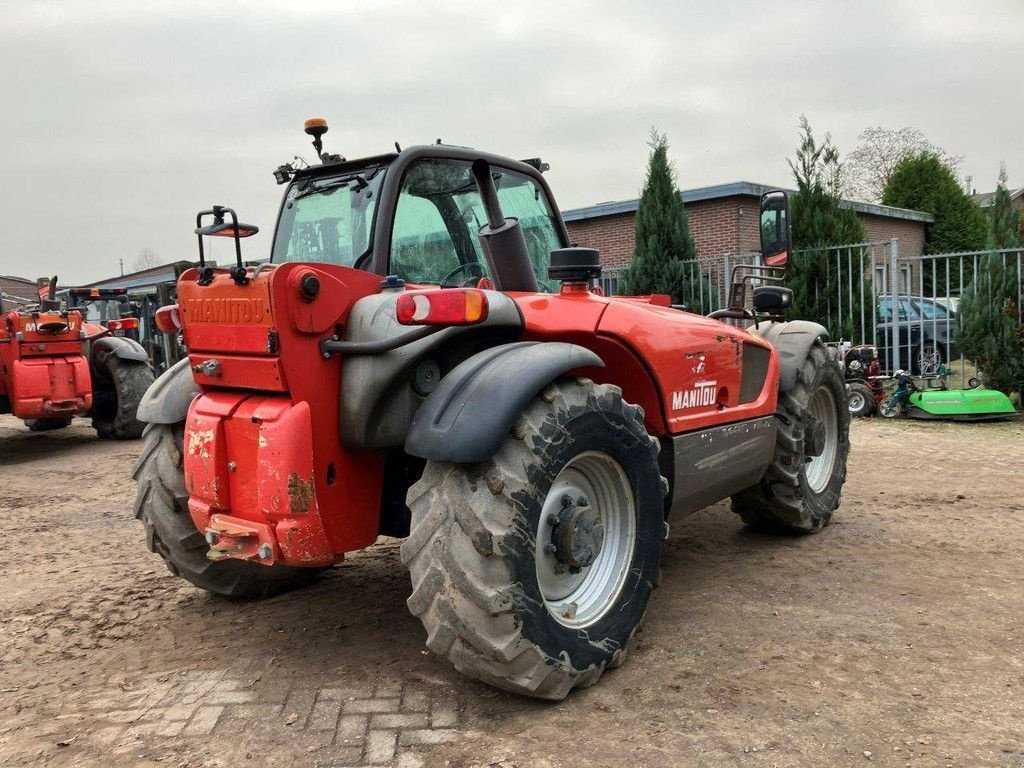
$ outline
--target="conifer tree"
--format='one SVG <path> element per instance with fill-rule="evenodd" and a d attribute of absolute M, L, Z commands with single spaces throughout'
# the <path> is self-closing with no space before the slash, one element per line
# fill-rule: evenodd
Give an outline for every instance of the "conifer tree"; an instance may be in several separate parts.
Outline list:
<path fill-rule="evenodd" d="M 652 129 L 647 174 L 635 220 L 635 245 L 633 259 L 620 278 L 620 291 L 629 295 L 659 293 L 671 295 L 673 303 L 685 305 L 696 311 L 717 308 L 717 299 L 709 305 L 710 288 L 705 279 L 703 286 L 694 242 L 689 232 L 687 216 L 677 184 L 675 171 L 668 158 L 668 137 Z"/>
<path fill-rule="evenodd" d="M 848 275 L 846 260 L 841 258 L 841 272 L 837 273 L 836 266 L 825 249 L 835 246 L 863 243 L 866 239 L 865 231 L 854 211 L 840 207 L 839 191 L 842 185 L 842 166 L 837 148 L 833 145 L 829 133 L 819 145 L 806 116 L 800 116 L 800 142 L 794 159 L 788 161 L 797 185 L 797 193 L 791 200 L 793 220 L 792 234 L 795 253 L 791 255 L 790 275 L 788 285 L 794 292 L 794 301 L 790 316 L 816 321 L 827 326 L 833 339 L 843 338 L 861 340 L 865 331 L 860 326 L 860 280 L 869 280 L 868 276 Z M 848 283 L 852 278 L 854 306 L 843 308 L 842 317 L 838 311 L 838 298 L 841 290 L 844 300 L 849 296 Z"/>
<path fill-rule="evenodd" d="M 958 308 L 959 335 L 958 344 L 964 356 L 975 361 L 988 387 L 1008 393 L 1019 392 L 1024 404 L 1024 317 L 1018 299 L 1020 288 L 1021 252 L 999 253 L 997 249 L 1018 248 L 1020 244 L 1018 232 L 1020 215 L 1013 210 L 1007 184 L 1005 165 L 1001 170 L 998 184 L 989 215 L 989 245 L 992 251 L 981 258 L 977 273 L 964 293 Z"/>

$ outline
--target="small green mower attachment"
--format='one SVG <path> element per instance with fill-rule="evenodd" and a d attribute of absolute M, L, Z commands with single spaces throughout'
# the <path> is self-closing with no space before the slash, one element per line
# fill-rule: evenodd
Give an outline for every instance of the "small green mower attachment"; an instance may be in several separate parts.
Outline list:
<path fill-rule="evenodd" d="M 912 418 L 925 419 L 946 419 L 960 421 L 982 421 L 1008 419 L 1013 417 L 1016 412 L 1008 397 L 1000 391 L 984 389 L 971 389 L 967 390 L 934 390 L 912 393 L 909 398 L 907 415 Z"/>

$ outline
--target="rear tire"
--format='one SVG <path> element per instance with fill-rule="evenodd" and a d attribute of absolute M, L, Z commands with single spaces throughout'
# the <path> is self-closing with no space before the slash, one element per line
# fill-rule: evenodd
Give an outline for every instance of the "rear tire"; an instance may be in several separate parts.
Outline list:
<path fill-rule="evenodd" d="M 658 444 L 644 429 L 642 409 L 624 402 L 618 388 L 583 379 L 552 384 L 523 413 L 495 457 L 475 466 L 429 461 L 420 481 L 409 491 L 412 531 L 402 546 L 402 559 L 410 568 L 413 590 L 407 606 L 426 626 L 428 648 L 449 660 L 459 672 L 514 693 L 557 701 L 574 689 L 595 684 L 605 670 L 623 663 L 657 578 L 660 550 L 666 532 L 662 504 L 667 485 L 658 470 Z M 564 567 L 567 555 L 591 546 L 589 565 Z M 599 527 L 600 540 L 587 538 Z"/>
<path fill-rule="evenodd" d="M 841 488 L 845 481 L 849 441 L 850 413 L 848 409 L 844 381 L 837 362 L 829 357 L 825 346 L 818 340 L 811 349 L 798 374 L 796 383 L 790 391 L 779 394 L 777 410 L 778 422 L 776 452 L 772 463 L 760 483 L 732 496 L 732 509 L 749 525 L 762 529 L 792 532 L 815 533 L 827 526 L 841 499 Z M 815 456 L 808 455 L 814 433 L 814 422 L 822 424 L 825 434 L 820 436 L 822 451 Z"/>
<path fill-rule="evenodd" d="M 146 425 L 136 419 L 138 406 L 143 396 L 154 380 L 153 371 L 146 362 L 121 360 L 114 353 L 104 352 L 94 356 L 94 366 L 98 371 L 98 380 L 107 384 L 94 393 L 94 404 L 92 414 L 92 424 L 99 437 L 107 439 L 139 439 Z"/>
<path fill-rule="evenodd" d="M 143 451 L 134 468 L 133 475 L 138 487 L 134 510 L 136 518 L 144 524 L 148 549 L 162 557 L 172 573 L 209 592 L 232 598 L 256 598 L 267 597 L 305 585 L 317 577 L 323 568 L 298 568 L 279 564 L 270 566 L 233 559 L 211 561 L 206 557 L 209 547 L 202 533 L 198 531 L 187 509 L 188 496 L 185 485 L 182 461 L 183 424 L 172 425 L 154 424 L 145 428 Z"/>
<path fill-rule="evenodd" d="M 866 417 L 871 415 L 874 411 L 874 397 L 869 387 L 861 382 L 852 382 L 847 385 L 847 406 L 852 417 Z"/>

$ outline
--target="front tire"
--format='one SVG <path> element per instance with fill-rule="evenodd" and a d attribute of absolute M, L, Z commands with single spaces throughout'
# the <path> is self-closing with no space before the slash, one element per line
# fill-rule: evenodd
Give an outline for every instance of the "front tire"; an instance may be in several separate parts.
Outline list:
<path fill-rule="evenodd" d="M 206 557 L 209 547 L 202 533 L 196 528 L 187 508 L 188 495 L 185 486 L 182 458 L 183 424 L 172 425 L 154 424 L 145 428 L 143 451 L 133 470 L 133 476 L 137 483 L 137 496 L 134 509 L 136 518 L 144 524 L 148 549 L 163 558 L 172 573 L 209 592 L 232 598 L 259 598 L 271 596 L 308 584 L 324 569 L 317 568 L 299 568 L 278 564 L 270 566 L 233 559 L 211 561 Z"/>
<path fill-rule="evenodd" d="M 827 526 L 841 499 L 841 489 L 846 477 L 850 417 L 843 378 L 837 363 L 828 356 L 825 346 L 818 340 L 811 349 L 798 374 L 796 383 L 790 391 L 780 393 L 776 412 L 778 419 L 776 451 L 773 461 L 760 483 L 732 496 L 732 509 L 749 525 L 763 529 L 808 533 L 815 533 Z"/>
<path fill-rule="evenodd" d="M 619 388 L 576 379 L 550 385 L 523 413 L 497 454 L 485 463 L 466 465 L 431 461 L 409 495 L 413 529 L 401 550 L 414 584 L 408 607 L 425 624 L 428 648 L 449 660 L 459 672 L 506 690 L 537 698 L 562 699 L 574 688 L 595 684 L 605 669 L 621 664 L 643 616 L 657 576 L 661 545 L 666 533 L 662 505 L 667 485 L 658 470 L 658 443 L 644 430 L 642 409 L 623 401 Z"/>
<path fill-rule="evenodd" d="M 146 362 L 123 360 L 110 352 L 103 352 L 95 356 L 94 366 L 98 374 L 94 381 L 104 384 L 94 390 L 94 403 L 92 413 L 92 425 L 101 439 L 139 439 L 146 425 L 136 418 L 139 404 L 146 391 L 154 381 L 153 371 Z"/>

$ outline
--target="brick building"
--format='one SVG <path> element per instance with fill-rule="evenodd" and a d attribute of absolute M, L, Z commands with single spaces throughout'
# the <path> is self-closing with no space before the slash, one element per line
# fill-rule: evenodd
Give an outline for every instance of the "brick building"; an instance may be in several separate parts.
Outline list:
<path fill-rule="evenodd" d="M 38 290 L 35 281 L 20 277 L 0 275 L 0 294 L 3 298 L 4 309 L 12 309 L 23 304 L 38 301 Z"/>
<path fill-rule="evenodd" d="M 690 232 L 695 242 L 699 259 L 707 261 L 725 255 L 749 254 L 759 251 L 759 234 L 758 221 L 760 196 L 774 187 L 743 181 L 683 191 L 681 195 L 687 212 Z M 562 212 L 571 240 L 579 245 L 600 249 L 602 266 L 608 269 L 622 268 L 629 264 L 634 250 L 634 220 L 639 201 L 633 200 L 610 202 Z M 922 254 L 926 224 L 934 221 L 933 215 L 916 211 L 846 200 L 840 204 L 855 211 L 863 224 L 870 242 L 898 239 L 901 256 L 916 256 Z"/>

